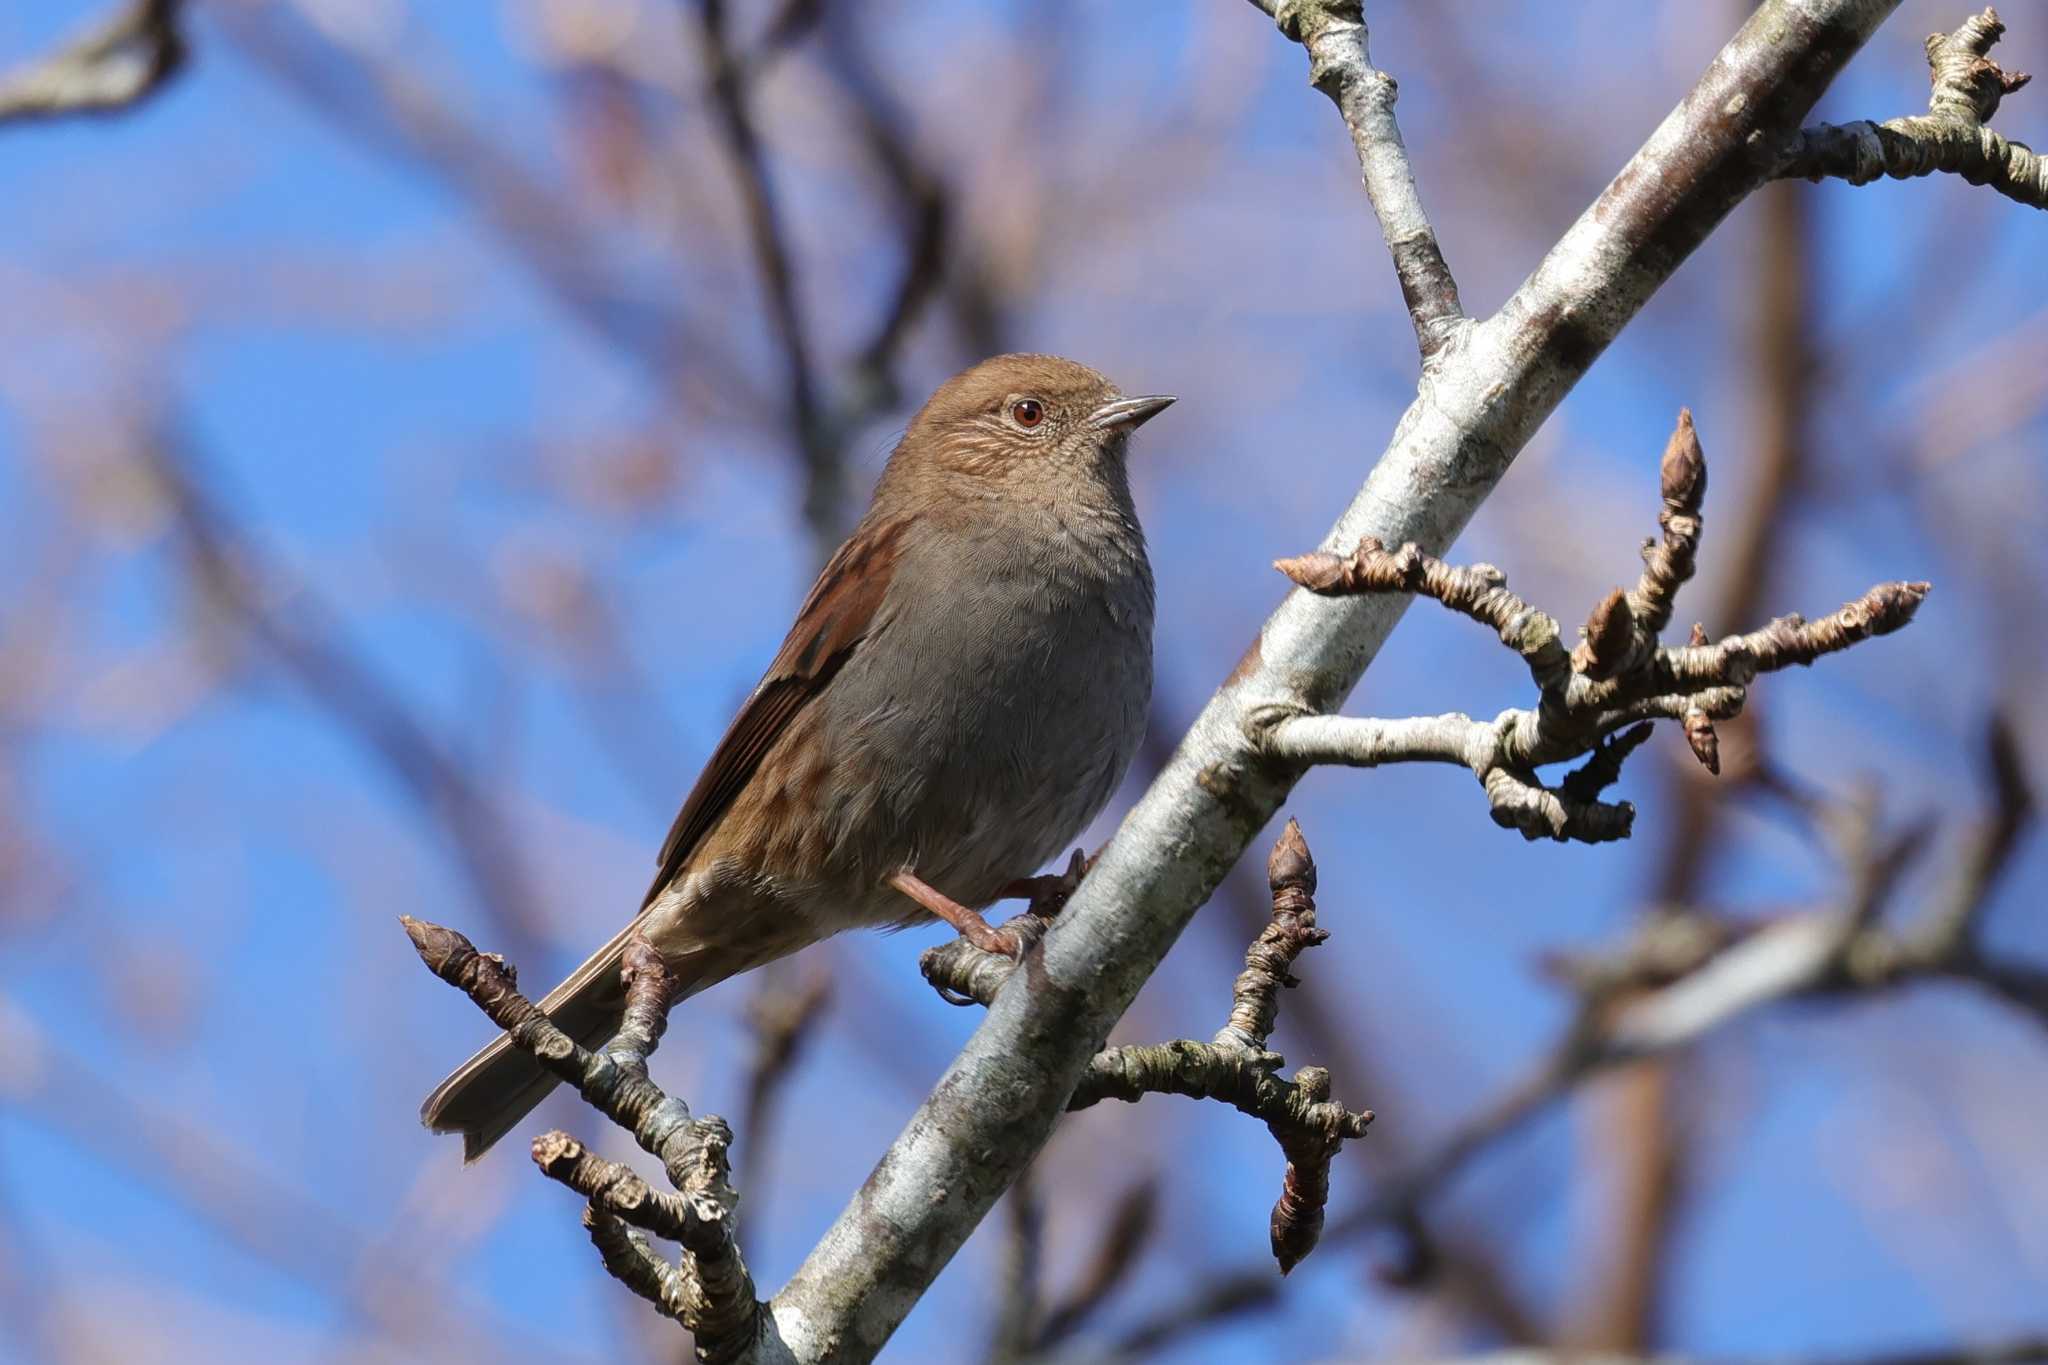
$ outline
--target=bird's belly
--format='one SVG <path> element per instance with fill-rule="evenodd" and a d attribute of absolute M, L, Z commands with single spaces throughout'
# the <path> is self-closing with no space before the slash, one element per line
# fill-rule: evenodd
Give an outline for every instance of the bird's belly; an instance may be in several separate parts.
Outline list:
<path fill-rule="evenodd" d="M 828 720 L 835 754 L 868 777 L 864 794 L 850 799 L 838 822 L 845 854 L 864 869 L 908 867 L 930 885 L 966 905 L 986 905 L 1008 881 L 1031 874 L 1063 852 L 1114 793 L 1141 740 L 1150 687 L 1150 621 L 1120 619 L 1100 601 L 1084 597 L 1072 603 L 1035 604 L 1045 610 L 1030 635 L 1045 646 L 1030 652 L 975 626 L 979 619 L 1017 620 L 1017 613 L 964 610 L 913 642 L 918 682 L 899 686 L 892 679 L 852 677 Z M 869 907 L 874 920 L 898 920 L 905 907 L 887 895 Z"/>

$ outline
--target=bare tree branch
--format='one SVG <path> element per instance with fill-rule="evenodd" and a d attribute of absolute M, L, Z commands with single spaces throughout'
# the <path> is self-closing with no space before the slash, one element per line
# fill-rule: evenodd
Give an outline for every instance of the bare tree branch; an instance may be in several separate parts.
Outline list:
<path fill-rule="evenodd" d="M 873 1355 L 995 1200 L 1039 1150 L 1110 1028 L 1192 915 L 1289 790 L 1294 775 L 1262 756 L 1248 721 L 1261 708 L 1278 706 L 1316 715 L 1342 703 L 1402 611 L 1399 598 L 1323 598 L 1296 592 L 1281 606 L 1048 933 L 998 991 L 985 1020 L 850 1205 L 771 1306 L 782 1341 L 798 1356 Z M 1323 546 L 1344 553 L 1367 538 L 1442 552 L 1530 435 L 1662 282 L 1762 178 L 1749 150 L 1752 137 L 1798 124 L 1833 77 L 1896 6 L 1896 0 L 1766 0 L 1657 131 L 1496 316 L 1472 325 L 1463 345 L 1444 351 L 1360 494 Z"/>
<path fill-rule="evenodd" d="M 1627 837 L 1634 807 L 1597 799 L 1618 778 L 1627 755 L 1648 737 L 1650 719 L 1679 720 L 1694 754 L 1711 771 L 1719 771 L 1718 742 L 1712 723 L 1738 715 L 1754 676 L 1813 660 L 1906 625 L 1929 590 L 1926 583 L 1884 583 L 1819 622 L 1788 615 L 1757 631 L 1710 645 L 1697 625 L 1687 646 L 1661 647 L 1657 635 L 1671 619 L 1676 590 L 1694 571 L 1707 469 L 1690 413 L 1682 412 L 1662 462 L 1663 540 L 1644 543 L 1644 570 L 1634 591 L 1615 590 L 1592 611 L 1579 646 L 1567 654 L 1557 621 L 1509 591 L 1504 576 L 1489 564 L 1457 569 L 1409 544 L 1391 553 L 1369 537 L 1348 558 L 1322 551 L 1275 564 L 1296 584 L 1320 594 L 1416 593 L 1488 626 L 1523 659 L 1541 696 L 1535 709 L 1505 711 L 1488 724 L 1457 714 L 1393 720 L 1302 714 L 1277 706 L 1253 716 L 1271 756 L 1300 765 L 1334 763 L 1363 767 L 1402 762 L 1445 762 L 1469 767 L 1486 791 L 1493 821 L 1530 837 L 1594 842 Z M 1537 780 L 1534 769 L 1583 757 L 1586 763 L 1552 786 Z"/>
<path fill-rule="evenodd" d="M 1393 78 L 1372 65 L 1368 50 L 1369 36 L 1360 0 L 1252 0 L 1263 11 L 1274 18 L 1282 33 L 1305 46 L 1310 58 L 1310 82 L 1335 102 L 1356 148 L 1364 187 L 1381 225 L 1426 366 L 1459 333 L 1466 322 L 1456 284 L 1417 192 L 1413 169 L 1393 113 L 1398 89 Z"/>
<path fill-rule="evenodd" d="M 2011 142 L 1987 126 L 2004 96 L 2018 91 L 2032 79 L 2024 73 L 2006 73 L 1987 54 L 2006 29 L 1995 10 L 1988 7 L 1950 33 L 1930 35 L 1926 42 L 1932 88 L 1928 114 L 1876 122 L 1808 127 L 1771 145 L 1772 175 L 1783 177 L 1838 177 L 1859 185 L 1884 177 L 1907 179 L 1939 171 L 1957 174 L 1971 184 L 1986 185 L 2023 205 L 2048 210 L 2048 160 L 2023 144 Z"/>
<path fill-rule="evenodd" d="M 646 1062 L 659 1042 L 676 989 L 661 955 L 643 941 L 628 943 L 623 963 L 627 1007 L 619 1032 L 603 1049 L 594 1052 L 579 1045 L 517 990 L 515 973 L 499 956 L 481 953 L 458 932 L 401 915 L 401 922 L 428 969 L 465 993 L 519 1047 L 577 1089 L 587 1102 L 662 1162 L 675 1194 L 657 1191 L 628 1168 L 599 1157 L 564 1132 L 545 1133 L 533 1143 L 533 1158 L 543 1172 L 588 1200 L 586 1224 L 609 1272 L 692 1331 L 700 1361 L 725 1362 L 754 1358 L 768 1324 L 738 1247 L 732 1221 L 738 1197 L 729 1182 L 726 1152 L 732 1135 L 722 1118 L 694 1118 L 683 1100 L 670 1096 L 648 1078 Z M 676 1267 L 660 1261 L 634 1229 L 681 1243 L 684 1255 Z"/>
<path fill-rule="evenodd" d="M 1323 1066 L 1300 1067 L 1291 1083 L 1276 1075 L 1285 1060 L 1265 1047 L 1278 1015 L 1278 990 L 1296 983 L 1289 970 L 1300 953 L 1327 940 L 1328 933 L 1315 925 L 1315 866 L 1297 824 L 1290 820 L 1273 848 L 1268 867 L 1272 916 L 1246 954 L 1246 967 L 1235 983 L 1229 1020 L 1207 1044 L 1184 1038 L 1163 1044 L 1108 1047 L 1095 1055 L 1067 1106 L 1072 1111 L 1109 1099 L 1133 1102 L 1151 1093 L 1220 1100 L 1266 1123 L 1288 1158 L 1282 1194 L 1273 1211 L 1270 1241 L 1283 1275 L 1312 1251 L 1321 1234 L 1330 1163 L 1345 1141 L 1364 1136 L 1372 1112 L 1353 1113 L 1329 1099 L 1330 1073 Z M 1013 959 L 979 949 L 963 938 L 923 953 L 920 965 L 926 977 L 946 999 L 989 1002 L 1018 965 Z M 1049 917 L 1031 910 L 1010 920 L 1027 952 L 1043 935 Z"/>

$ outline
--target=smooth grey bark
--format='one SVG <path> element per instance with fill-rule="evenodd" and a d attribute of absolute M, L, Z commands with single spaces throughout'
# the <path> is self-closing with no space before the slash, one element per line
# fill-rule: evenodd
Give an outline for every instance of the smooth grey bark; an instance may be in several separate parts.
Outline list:
<path fill-rule="evenodd" d="M 762 1359 L 865 1361 L 879 1350 L 960 1245 L 1045 1142 L 1095 1051 L 1194 913 L 1287 795 L 1299 771 L 1263 752 L 1259 736 L 1274 719 L 1330 712 L 1348 696 L 1405 608 L 1405 597 L 1325 598 L 1292 592 L 1203 712 L 1052 929 L 998 993 L 983 1023 L 797 1274 L 774 1300 Z M 1442 554 L 1544 419 L 1655 291 L 1766 173 L 1751 142 L 1795 130 L 1827 84 L 1893 10 L 1898 0 L 1766 0 L 1700 80 L 1495 317 L 1458 326 L 1429 358 L 1415 399 L 1357 497 L 1321 544 L 1346 553 L 1366 536 Z M 1356 18 L 1357 6 L 1323 5 L 1321 13 Z M 1386 149 L 1361 138 L 1362 159 Z M 1317 6 L 1287 5 L 1297 22 Z"/>

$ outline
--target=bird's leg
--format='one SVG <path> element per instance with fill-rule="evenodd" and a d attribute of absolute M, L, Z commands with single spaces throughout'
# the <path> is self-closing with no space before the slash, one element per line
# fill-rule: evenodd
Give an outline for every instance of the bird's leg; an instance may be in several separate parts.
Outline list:
<path fill-rule="evenodd" d="M 1029 901 L 1028 912 L 1047 918 L 1057 915 L 1100 855 L 1100 849 L 1095 855 L 1087 856 L 1078 848 L 1073 851 L 1065 870 L 1057 874 L 1047 874 L 1019 879 L 1007 885 L 999 895 L 999 899 L 1021 898 Z"/>
<path fill-rule="evenodd" d="M 953 927 L 976 948 L 1013 959 L 1021 957 L 1022 945 L 1016 934 L 992 927 L 979 912 L 962 905 L 927 884 L 905 868 L 888 877 L 886 884 L 898 890 Z"/>

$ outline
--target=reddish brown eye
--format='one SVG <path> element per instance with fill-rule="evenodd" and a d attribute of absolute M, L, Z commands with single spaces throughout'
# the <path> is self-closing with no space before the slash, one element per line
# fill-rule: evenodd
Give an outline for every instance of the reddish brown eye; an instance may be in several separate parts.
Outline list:
<path fill-rule="evenodd" d="M 1015 403 L 1012 408 L 1012 416 L 1017 423 L 1025 427 L 1036 427 L 1043 419 L 1043 411 L 1040 403 L 1032 399 L 1024 399 Z"/>

